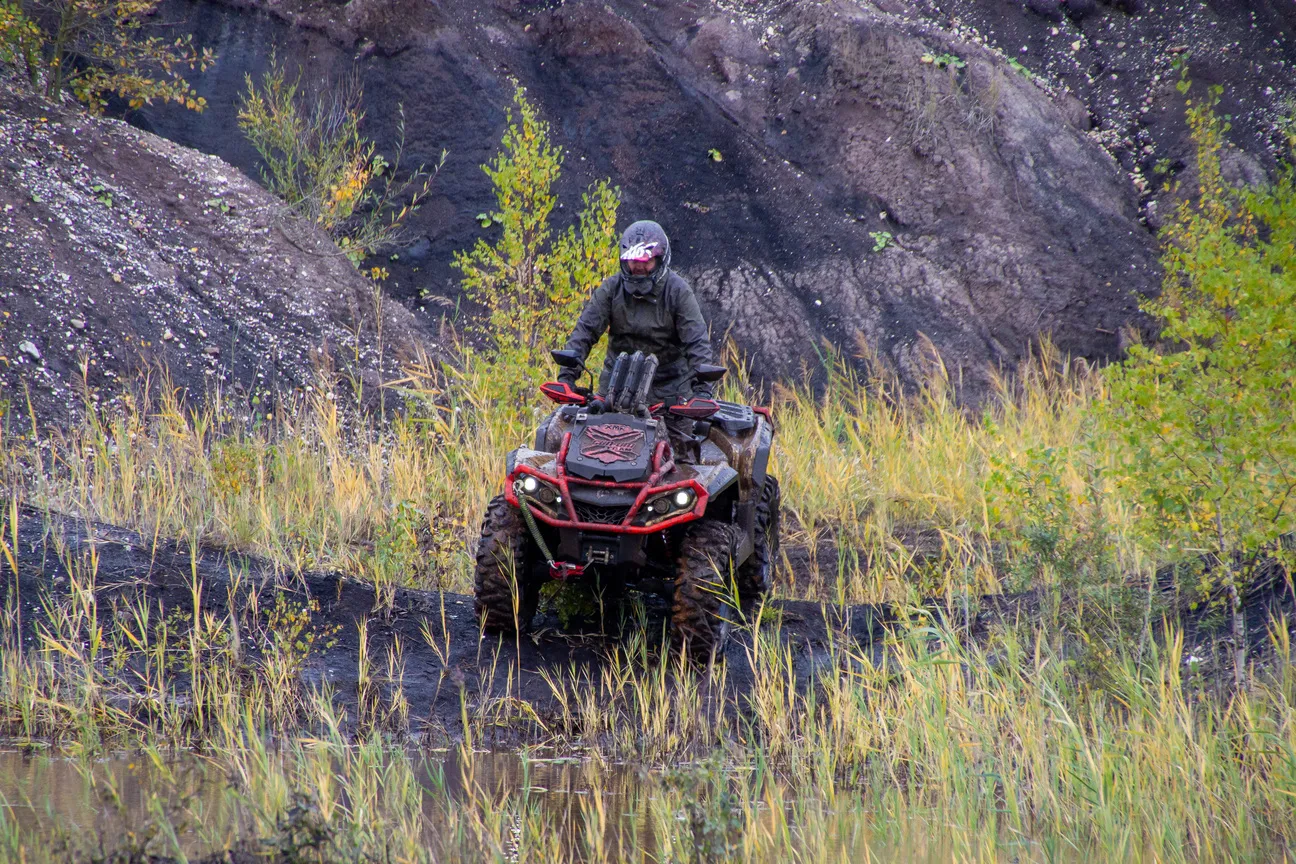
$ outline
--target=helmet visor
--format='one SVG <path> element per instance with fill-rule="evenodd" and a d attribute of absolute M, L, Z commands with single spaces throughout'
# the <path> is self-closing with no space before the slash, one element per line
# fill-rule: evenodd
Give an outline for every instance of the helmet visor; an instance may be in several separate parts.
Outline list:
<path fill-rule="evenodd" d="M 620 259 L 624 261 L 647 262 L 662 254 L 662 245 L 653 241 L 651 242 L 641 242 L 631 245 L 621 253 Z"/>

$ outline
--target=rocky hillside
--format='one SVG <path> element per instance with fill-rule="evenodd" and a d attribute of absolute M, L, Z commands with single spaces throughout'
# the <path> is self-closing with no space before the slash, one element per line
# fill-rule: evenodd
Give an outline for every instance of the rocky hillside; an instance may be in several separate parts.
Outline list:
<path fill-rule="evenodd" d="M 516 79 L 526 86 L 568 150 L 565 201 L 570 210 L 586 182 L 608 175 L 623 189 L 625 218 L 658 218 L 674 237 L 679 267 L 699 287 L 719 338 L 730 333 L 769 376 L 817 368 L 823 336 L 853 354 L 860 336 L 912 379 L 933 359 L 924 334 L 950 368 L 975 387 L 995 365 L 1011 366 L 1043 332 L 1071 353 L 1102 359 L 1120 351 L 1122 328 L 1138 324 L 1137 297 L 1158 287 L 1154 228 L 1167 207 L 1168 183 L 1191 176 L 1192 158 L 1174 64 L 1186 57 L 1199 84 L 1223 83 L 1237 149 L 1227 160 L 1235 176 L 1256 181 L 1272 170 L 1296 55 L 1291 4 L 1217 2 L 1176 6 L 1070 0 L 833 0 L 829 2 L 694 0 L 526 2 L 522 0 L 352 0 L 344 4 L 291 0 L 167 0 L 164 18 L 220 53 L 219 65 L 195 82 L 211 106 L 203 115 L 147 107 L 129 120 L 255 172 L 255 157 L 234 127 L 245 73 L 259 74 L 273 49 L 317 83 L 355 67 L 366 85 L 369 133 L 390 147 L 403 103 L 412 161 L 432 161 L 444 146 L 451 154 L 432 201 L 417 215 L 410 243 L 392 262 L 394 295 L 432 320 L 460 307 L 449 258 L 483 234 L 473 217 L 493 204 L 480 166 L 494 151 Z"/>
<path fill-rule="evenodd" d="M 423 342 L 410 312 L 398 304 L 386 303 L 380 341 L 374 289 L 323 235 L 284 216 L 276 200 L 230 164 L 112 120 L 104 120 L 27 95 L 0 79 L 0 398 L 23 415 L 29 398 L 41 420 L 61 421 L 77 414 L 86 399 L 119 398 L 140 371 L 168 370 L 175 386 L 196 397 L 219 389 L 247 404 L 268 394 L 288 394 L 310 384 L 320 368 L 331 367 L 355 380 L 377 384 L 379 366 L 393 367 Z"/>

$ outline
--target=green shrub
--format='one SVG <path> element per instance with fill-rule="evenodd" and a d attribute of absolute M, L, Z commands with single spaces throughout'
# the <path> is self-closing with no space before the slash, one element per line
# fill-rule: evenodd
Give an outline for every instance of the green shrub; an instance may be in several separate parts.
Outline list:
<path fill-rule="evenodd" d="M 183 76 L 184 69 L 205 71 L 216 59 L 210 49 L 196 49 L 191 34 L 168 41 L 145 33 L 147 22 L 157 11 L 159 0 L 29 0 L 25 3 L 11 2 L 0 3 L 0 62 L 21 66 L 31 84 L 55 101 L 67 89 L 93 111 L 102 111 L 112 93 L 136 107 L 156 101 L 173 102 L 201 112 L 206 102 Z"/>
<path fill-rule="evenodd" d="M 1134 345 L 1127 362 L 1109 369 L 1111 396 L 1106 418 L 1123 444 L 1121 478 L 1138 504 L 1146 532 L 1159 549 L 1183 556 L 1205 553 L 1211 561 L 1206 589 L 1222 585 L 1233 613 L 1236 682 L 1241 684 L 1245 666 L 1245 643 L 1239 586 L 1284 533 L 1296 528 L 1296 266 L 1296 184 L 1289 169 L 1273 187 L 1254 190 L 1233 189 L 1222 179 L 1219 156 L 1228 126 L 1213 113 L 1221 88 L 1211 88 L 1208 98 L 1189 102 L 1188 120 L 1197 144 L 1200 196 L 1182 205 L 1166 228 L 1165 275 L 1162 297 L 1143 305 L 1162 321 L 1162 347 Z"/>
<path fill-rule="evenodd" d="M 405 140 L 402 108 L 397 151 L 390 163 L 361 132 L 363 89 L 355 75 L 327 86 L 314 96 L 302 89 L 299 76 L 290 82 L 285 68 L 273 57 L 258 86 L 249 74 L 237 118 L 240 128 L 261 157 L 263 183 L 302 217 L 328 232 L 356 266 L 366 257 L 399 241 L 405 222 L 428 194 L 446 153 L 430 171 L 424 164 L 403 180 L 398 180 Z"/>
<path fill-rule="evenodd" d="M 499 229 L 495 241 L 480 238 L 471 250 L 457 254 L 453 265 L 462 273 L 462 284 L 469 298 L 489 312 L 479 332 L 489 346 L 489 358 L 500 368 L 501 395 L 530 391 L 533 382 L 552 376 L 552 363 L 545 353 L 550 348 L 561 347 L 582 306 L 599 282 L 616 268 L 616 218 L 620 192 L 606 180 L 597 181 L 585 192 L 576 222 L 557 235 L 549 223 L 557 202 L 553 189 L 561 173 L 563 150 L 551 142 L 549 129 L 519 87 L 498 156 L 483 168 L 493 185 L 498 209 L 480 222 Z"/>
<path fill-rule="evenodd" d="M 1069 477 L 1084 461 L 1066 447 L 1027 447 L 1019 460 L 992 453 L 989 460 L 991 469 L 985 481 L 987 503 L 991 520 L 991 537 L 1003 558 L 1018 590 L 1037 586 L 1065 587 L 1073 593 L 1118 582 L 1115 555 L 1104 519 L 1100 481 L 1091 470 L 1086 477 Z M 1010 512 L 1016 518 L 1003 521 Z"/>
<path fill-rule="evenodd" d="M 716 864 L 734 860 L 740 853 L 744 825 L 742 801 L 734 793 L 721 756 L 717 751 L 703 761 L 689 765 L 667 769 L 662 777 L 664 787 L 679 794 L 680 811 L 677 818 L 682 824 L 682 836 L 675 838 L 687 853 L 690 864 Z"/>
<path fill-rule="evenodd" d="M 25 73 L 34 85 L 38 83 L 41 63 L 40 52 L 42 41 L 42 33 L 39 27 L 25 15 L 20 5 L 15 2 L 0 2 L 0 63 L 8 65 L 21 65 Z"/>

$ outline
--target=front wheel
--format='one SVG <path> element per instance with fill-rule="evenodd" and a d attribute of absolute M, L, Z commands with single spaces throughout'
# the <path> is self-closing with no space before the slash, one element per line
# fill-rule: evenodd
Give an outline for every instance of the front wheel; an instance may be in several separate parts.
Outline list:
<path fill-rule="evenodd" d="M 518 632 L 528 630 L 538 604 L 540 584 L 533 571 L 533 556 L 527 530 L 519 510 L 508 503 L 502 494 L 489 501 L 483 522 L 481 536 L 476 555 L 474 582 L 474 610 L 484 630 L 495 632 Z"/>
<path fill-rule="evenodd" d="M 722 652 L 730 634 L 734 612 L 731 588 L 739 533 L 737 526 L 704 518 L 688 527 L 682 542 L 678 560 L 672 614 L 672 640 L 676 647 L 696 660 L 705 661 L 711 656 Z"/>

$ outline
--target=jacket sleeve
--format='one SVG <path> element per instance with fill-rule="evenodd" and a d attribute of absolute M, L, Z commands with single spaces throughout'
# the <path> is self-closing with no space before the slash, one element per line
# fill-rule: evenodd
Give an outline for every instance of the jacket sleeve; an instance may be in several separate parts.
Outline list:
<path fill-rule="evenodd" d="M 605 280 L 593 293 L 585 305 L 565 346 L 565 350 L 575 350 L 583 361 L 587 358 L 592 348 L 602 336 L 608 327 L 610 317 L 613 280 Z M 574 370 L 563 369 L 558 380 L 575 381 L 578 376 Z"/>
<path fill-rule="evenodd" d="M 676 331 L 688 360 L 690 371 L 695 373 L 700 365 L 714 363 L 713 354 L 707 325 L 695 295 L 690 286 L 681 279 L 678 303 L 675 308 L 675 323 Z M 698 382 L 693 385 L 694 394 L 710 396 L 710 384 Z"/>

